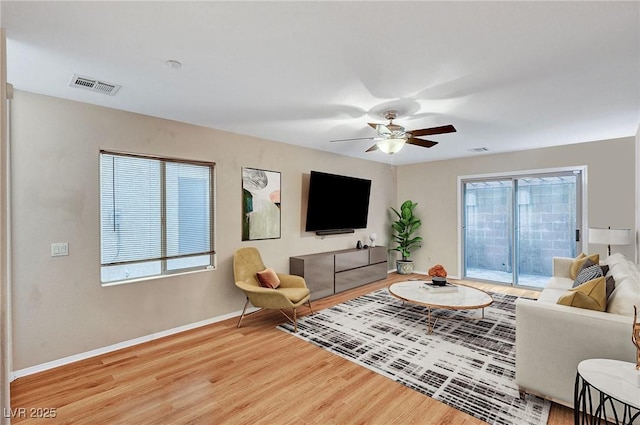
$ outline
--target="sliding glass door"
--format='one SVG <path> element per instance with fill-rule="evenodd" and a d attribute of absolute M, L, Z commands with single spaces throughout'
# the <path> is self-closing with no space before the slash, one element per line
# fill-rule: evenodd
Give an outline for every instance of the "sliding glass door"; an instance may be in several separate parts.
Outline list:
<path fill-rule="evenodd" d="M 532 287 L 543 287 L 552 273 L 552 256 L 575 256 L 580 244 L 581 202 L 581 170 L 566 172 L 470 179 L 462 179 L 463 207 L 463 239 L 464 277 L 469 278 Z"/>

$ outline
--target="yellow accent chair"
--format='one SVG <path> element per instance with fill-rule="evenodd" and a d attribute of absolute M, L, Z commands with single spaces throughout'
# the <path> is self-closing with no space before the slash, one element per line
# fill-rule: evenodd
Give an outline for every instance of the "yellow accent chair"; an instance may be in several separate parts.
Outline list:
<path fill-rule="evenodd" d="M 261 286 L 256 274 L 266 269 L 258 249 L 254 247 L 247 247 L 236 250 L 233 263 L 235 285 L 245 293 L 247 300 L 237 326 L 239 329 L 250 301 L 253 306 L 268 309 L 277 309 L 294 324 L 294 332 L 297 332 L 297 308 L 306 303 L 313 314 L 310 299 L 310 291 L 307 287 L 304 278 L 299 276 L 276 273 L 281 283 L 276 289 Z M 284 310 L 293 310 L 293 318 L 284 312 Z"/>

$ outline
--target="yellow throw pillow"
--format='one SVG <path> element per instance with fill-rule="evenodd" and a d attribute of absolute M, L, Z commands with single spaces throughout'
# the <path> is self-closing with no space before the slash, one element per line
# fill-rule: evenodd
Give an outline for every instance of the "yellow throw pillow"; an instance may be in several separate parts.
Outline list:
<path fill-rule="evenodd" d="M 606 295 L 606 282 L 605 277 L 599 277 L 597 278 L 586 282 L 574 288 L 570 289 L 567 293 L 558 299 L 557 304 L 599 311 L 605 311 L 607 298 Z"/>
<path fill-rule="evenodd" d="M 570 278 L 574 280 L 576 279 L 577 275 L 582 268 L 583 264 L 589 259 L 595 263 L 595 264 L 599 264 L 599 254 L 593 254 L 588 256 L 582 252 L 578 257 L 575 258 L 570 268 Z"/>

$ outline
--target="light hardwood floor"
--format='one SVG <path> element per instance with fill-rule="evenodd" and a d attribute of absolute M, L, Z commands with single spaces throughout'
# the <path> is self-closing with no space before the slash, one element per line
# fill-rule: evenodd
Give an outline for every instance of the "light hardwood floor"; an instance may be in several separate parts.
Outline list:
<path fill-rule="evenodd" d="M 261 311 L 244 319 L 242 328 L 236 329 L 237 319 L 232 319 L 18 379 L 11 384 L 13 423 L 25 425 L 36 424 L 155 424 L 228 424 L 232 425 L 355 424 L 484 424 L 481 421 L 275 328 L 286 319 L 277 311 Z M 388 279 L 313 302 L 313 310 L 319 310 L 408 278 L 391 273 Z M 568 425 L 573 423 L 572 410 L 553 403 L 548 425 Z M 537 293 L 500 286 L 476 283 L 482 289 L 536 298 Z M 31 409 L 55 409 L 56 418 L 42 419 L 31 417 L 48 411 Z M 301 308 L 300 315 L 308 314 L 308 308 Z"/>

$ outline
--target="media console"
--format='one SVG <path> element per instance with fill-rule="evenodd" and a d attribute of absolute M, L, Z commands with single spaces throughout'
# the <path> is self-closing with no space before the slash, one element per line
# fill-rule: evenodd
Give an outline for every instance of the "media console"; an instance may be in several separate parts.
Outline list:
<path fill-rule="evenodd" d="M 360 249 L 349 249 L 290 257 L 290 274 L 297 275 L 305 278 L 306 283 L 311 292 L 311 301 L 331 295 L 369 283 L 387 278 L 388 269 L 387 265 L 388 257 L 387 247 L 382 246 Z"/>

